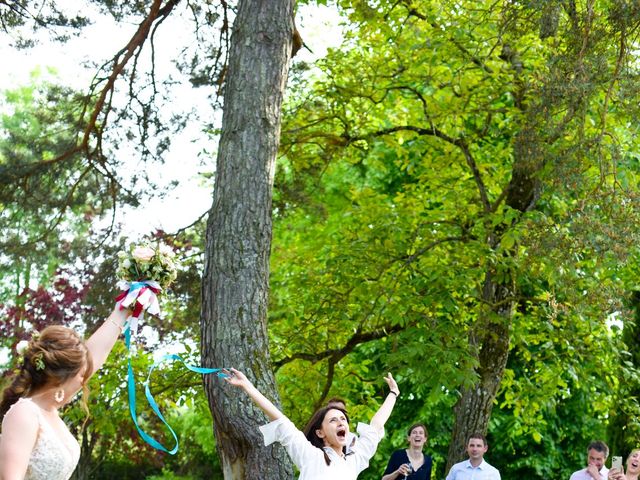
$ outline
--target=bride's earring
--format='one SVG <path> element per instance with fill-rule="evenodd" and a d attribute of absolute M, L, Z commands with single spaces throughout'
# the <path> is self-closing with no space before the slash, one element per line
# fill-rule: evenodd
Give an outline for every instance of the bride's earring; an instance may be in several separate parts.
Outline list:
<path fill-rule="evenodd" d="M 57 390 L 56 391 L 54 395 L 54 400 L 58 403 L 62 403 L 64 399 L 65 395 L 64 389 L 62 388 L 61 388 Z"/>

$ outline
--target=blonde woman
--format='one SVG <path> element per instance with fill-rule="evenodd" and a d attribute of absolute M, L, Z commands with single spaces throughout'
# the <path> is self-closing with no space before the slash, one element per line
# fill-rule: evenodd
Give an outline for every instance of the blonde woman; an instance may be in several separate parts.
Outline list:
<path fill-rule="evenodd" d="M 609 480 L 638 480 L 640 476 L 640 449 L 634 449 L 627 458 L 626 465 L 626 473 L 624 468 L 620 469 L 616 468 L 612 468 L 609 470 L 608 477 Z"/>

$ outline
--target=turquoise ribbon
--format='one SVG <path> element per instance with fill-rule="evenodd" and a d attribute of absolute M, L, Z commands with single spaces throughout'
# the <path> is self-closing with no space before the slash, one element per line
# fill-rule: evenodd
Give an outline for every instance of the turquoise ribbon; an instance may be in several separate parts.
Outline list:
<path fill-rule="evenodd" d="M 140 289 L 146 286 L 147 286 L 147 282 L 143 281 L 139 281 L 137 282 L 131 282 L 129 287 L 129 291 L 134 291 L 138 289 Z"/>
<path fill-rule="evenodd" d="M 179 355 L 173 354 L 168 354 L 164 355 L 151 366 L 145 382 L 145 395 L 150 406 L 153 411 L 166 426 L 170 432 L 175 442 L 175 447 L 170 450 L 165 447 L 156 440 L 147 434 L 138 424 L 136 410 L 136 402 L 135 379 L 131 362 L 131 354 L 130 350 L 131 338 L 131 333 L 127 324 L 124 331 L 125 337 L 125 344 L 129 352 L 128 359 L 128 384 L 129 406 L 130 413 L 135 426 L 142 439 L 155 448 L 173 455 L 178 451 L 179 443 L 177 435 L 165 419 L 158 406 L 150 390 L 149 384 L 151 375 L 154 369 L 166 360 L 179 360 L 187 369 L 196 373 L 205 374 L 215 373 L 220 377 L 227 377 L 228 375 L 222 372 L 222 369 L 216 368 L 207 368 L 188 365 Z"/>

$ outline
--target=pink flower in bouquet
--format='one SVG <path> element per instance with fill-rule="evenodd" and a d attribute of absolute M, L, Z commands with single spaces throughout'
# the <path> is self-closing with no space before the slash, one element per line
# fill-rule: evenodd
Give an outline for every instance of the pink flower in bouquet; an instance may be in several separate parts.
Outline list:
<path fill-rule="evenodd" d="M 155 254 L 155 250 L 153 248 L 145 246 L 137 246 L 132 253 L 132 257 L 136 260 L 142 262 L 148 262 L 152 259 Z"/>

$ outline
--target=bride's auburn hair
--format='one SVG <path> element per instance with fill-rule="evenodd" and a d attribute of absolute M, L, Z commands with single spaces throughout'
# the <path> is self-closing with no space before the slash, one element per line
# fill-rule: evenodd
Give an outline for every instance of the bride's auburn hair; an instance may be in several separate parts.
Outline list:
<path fill-rule="evenodd" d="M 9 386 L 4 389 L 0 406 L 0 421 L 5 416 L 10 407 L 22 397 L 27 397 L 43 388 L 57 387 L 78 374 L 82 368 L 86 365 L 85 375 L 82 383 L 83 396 L 81 401 L 84 411 L 88 413 L 86 401 L 88 394 L 87 381 L 93 369 L 91 356 L 81 336 L 71 328 L 58 325 L 47 326 L 39 335 L 33 335 L 24 353 L 22 361 Z"/>

